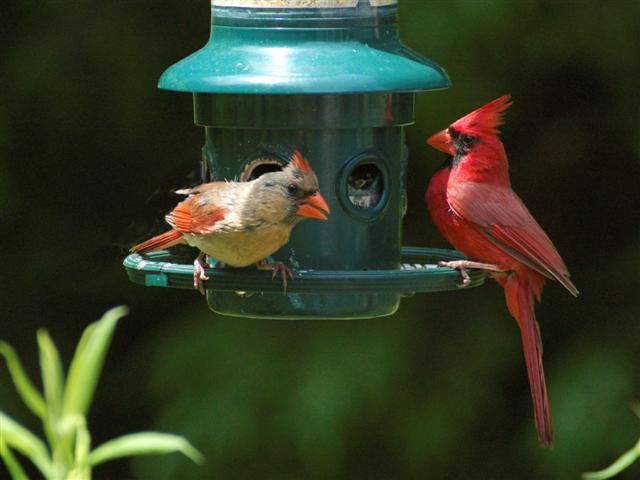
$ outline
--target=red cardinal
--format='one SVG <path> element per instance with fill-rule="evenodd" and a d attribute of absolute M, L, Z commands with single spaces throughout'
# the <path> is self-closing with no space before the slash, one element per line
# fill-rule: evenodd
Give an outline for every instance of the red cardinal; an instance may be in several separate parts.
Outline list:
<path fill-rule="evenodd" d="M 464 286 L 470 282 L 464 268 L 483 268 L 504 288 L 508 310 L 516 320 L 520 328 L 534 408 L 535 421 L 541 446 L 548 447 L 553 445 L 552 417 L 547 394 L 542 359 L 542 344 L 534 310 L 534 300 L 540 300 L 545 278 L 558 280 L 574 297 L 578 294 L 562 259 L 549 238 L 511 188 L 508 170 L 508 160 L 499 136 L 498 126 L 502 124 L 502 112 L 511 105 L 510 95 L 504 95 L 460 119 L 428 139 L 426 143 L 449 155 L 442 168 L 431 178 L 425 197 L 433 222 L 445 238 L 468 257 L 470 261 L 441 262 L 441 266 L 460 269 Z"/>
<path fill-rule="evenodd" d="M 288 242 L 291 231 L 304 218 L 326 219 L 330 209 L 320 193 L 317 178 L 306 159 L 296 150 L 289 164 L 282 171 L 266 173 L 251 182 L 216 182 L 204 184 L 191 189 L 180 190 L 176 193 L 188 195 L 187 199 L 178 204 L 165 218 L 174 229 L 132 247 L 129 251 L 142 254 L 186 243 L 202 251 L 194 262 L 194 286 L 204 295 L 203 281 L 209 279 L 205 274 L 204 254 L 209 255 L 226 264 L 235 267 L 243 267 L 254 264 L 261 269 L 269 269 L 282 274 L 283 284 L 286 292 L 286 275 L 292 276 L 290 270 L 281 263 L 267 264 L 264 259 L 275 252 Z"/>

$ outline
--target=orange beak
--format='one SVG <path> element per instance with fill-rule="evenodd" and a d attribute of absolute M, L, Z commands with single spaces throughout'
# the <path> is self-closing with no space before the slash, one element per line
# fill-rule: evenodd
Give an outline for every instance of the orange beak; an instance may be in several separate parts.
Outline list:
<path fill-rule="evenodd" d="M 426 143 L 434 148 L 455 157 L 456 151 L 452 139 L 447 129 L 445 129 L 435 134 L 428 139 L 427 139 Z"/>
<path fill-rule="evenodd" d="M 301 203 L 296 213 L 296 215 L 309 218 L 314 218 L 322 220 L 327 220 L 327 216 L 330 212 L 329 207 L 325 200 L 319 192 L 316 193 L 305 198 Z"/>

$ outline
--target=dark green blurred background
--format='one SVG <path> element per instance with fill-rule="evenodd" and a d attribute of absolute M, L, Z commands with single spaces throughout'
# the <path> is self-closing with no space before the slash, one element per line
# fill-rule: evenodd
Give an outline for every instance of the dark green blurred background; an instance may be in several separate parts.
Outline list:
<path fill-rule="evenodd" d="M 185 176 L 198 162 L 204 133 L 192 124 L 191 96 L 156 90 L 156 83 L 163 69 L 206 43 L 209 29 L 208 1 L 86 1 L 10 2 L 3 7 L 0 34 L 0 219 L 2 253 L 0 337 L 15 345 L 33 376 L 37 375 L 35 332 L 41 325 L 50 330 L 68 360 L 82 329 L 111 305 L 129 304 L 132 314 L 120 323 L 90 418 L 94 445 L 122 433 L 153 428 L 185 434 L 209 459 L 201 468 L 178 455 L 109 464 L 96 469 L 95 479 L 329 478 L 576 479 L 581 471 L 603 467 L 639 438 L 640 423 L 628 407 L 640 394 L 640 229 L 640 47 L 640 1 L 400 1 L 401 31 L 405 43 L 445 66 L 455 85 L 449 90 L 417 96 L 417 124 L 407 129 L 410 158 L 409 211 L 404 224 L 405 245 L 446 246 L 429 221 L 422 199 L 426 182 L 443 158 L 423 144 L 426 137 L 467 112 L 508 91 L 515 99 L 503 130 L 515 187 L 562 253 L 582 294 L 576 301 L 556 284 L 549 285 L 538 311 L 545 347 L 545 363 L 556 428 L 556 449 L 544 452 L 537 445 L 518 329 L 505 310 L 501 290 L 492 282 L 471 291 L 414 296 L 393 317 L 353 322 L 257 321 L 214 316 L 196 292 L 144 288 L 129 283 L 121 264 L 128 235 L 141 235 L 171 207 L 168 189 L 190 182 Z M 4 367 L 0 369 L 0 408 L 34 428 L 40 428 L 20 405 Z M 620 478 L 638 478 L 638 464 Z"/>

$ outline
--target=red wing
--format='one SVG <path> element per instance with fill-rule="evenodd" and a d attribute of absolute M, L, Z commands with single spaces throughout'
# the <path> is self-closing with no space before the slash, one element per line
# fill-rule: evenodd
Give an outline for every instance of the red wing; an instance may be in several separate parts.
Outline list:
<path fill-rule="evenodd" d="M 166 221 L 181 233 L 204 234 L 209 234 L 214 233 L 217 227 L 217 223 L 225 217 L 226 211 L 225 209 L 214 204 L 200 202 L 201 196 L 197 195 L 190 197 L 179 204 L 171 213 L 166 216 Z"/>
<path fill-rule="evenodd" d="M 551 241 L 517 195 L 508 187 L 469 182 L 465 182 L 459 185 L 449 187 L 447 194 L 448 202 L 455 213 L 466 220 L 476 224 L 484 235 L 505 252 L 546 276 L 552 276 L 562 284 L 572 295 L 577 295 L 578 291 L 569 278 L 568 269 Z"/>

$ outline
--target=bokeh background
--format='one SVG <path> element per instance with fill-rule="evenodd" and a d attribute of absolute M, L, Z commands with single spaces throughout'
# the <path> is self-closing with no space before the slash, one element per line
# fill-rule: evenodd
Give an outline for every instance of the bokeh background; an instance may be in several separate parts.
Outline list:
<path fill-rule="evenodd" d="M 129 283 L 121 264 L 127 242 L 172 206 L 168 190 L 189 182 L 188 174 L 197 166 L 204 133 L 192 124 L 191 96 L 155 89 L 162 70 L 205 43 L 209 29 L 208 1 L 71 1 L 4 3 L 0 31 L 0 226 L 1 232 L 0 337 L 15 345 L 32 376 L 38 376 L 35 329 L 46 326 L 68 360 L 82 329 L 111 305 L 128 304 L 132 313 L 119 325 L 90 417 L 94 445 L 125 432 L 154 428 L 186 435 L 208 458 L 201 468 L 178 455 L 106 464 L 95 471 L 95 479 L 331 478 L 576 479 L 580 472 L 605 466 L 639 438 L 640 422 L 629 409 L 640 393 L 640 156 L 640 3 L 635 1 L 546 1 L 402 0 L 399 10 L 403 42 L 445 66 L 454 84 L 450 90 L 417 96 L 417 124 L 406 130 L 410 156 L 409 210 L 404 223 L 405 245 L 446 246 L 428 219 L 422 199 L 427 180 L 442 160 L 423 140 L 453 120 L 507 91 L 515 98 L 502 133 L 511 159 L 512 183 L 564 256 L 582 295 L 575 300 L 556 284 L 549 285 L 538 311 L 545 348 L 545 363 L 556 428 L 556 449 L 544 452 L 537 444 L 518 330 L 506 311 L 500 289 L 492 282 L 471 291 L 421 295 L 404 300 L 396 316 L 354 322 L 264 321 L 220 317 L 209 312 L 202 298 L 194 292 L 145 288 Z M 20 404 L 4 367 L 0 368 L 0 408 L 39 432 L 39 427 Z M 638 478 L 640 465 L 635 465 L 619 478 Z"/>

